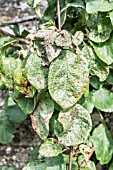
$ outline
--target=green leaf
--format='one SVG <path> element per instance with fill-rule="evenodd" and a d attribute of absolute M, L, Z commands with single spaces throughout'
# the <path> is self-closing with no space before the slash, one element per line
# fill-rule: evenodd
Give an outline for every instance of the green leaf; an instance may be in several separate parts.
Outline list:
<path fill-rule="evenodd" d="M 100 12 L 104 12 L 111 11 L 113 8 L 113 2 L 109 2 L 109 0 L 98 0 L 100 1 L 96 0 L 87 0 L 86 5 L 86 10 L 88 13 L 92 13 L 100 11 Z"/>
<path fill-rule="evenodd" d="M 35 0 L 27 0 L 28 5 L 32 7 L 33 7 L 34 1 Z"/>
<path fill-rule="evenodd" d="M 99 77 L 100 81 L 102 81 L 106 80 L 107 76 L 108 78 L 109 71 L 109 67 L 98 58 L 91 47 L 89 46 L 85 46 L 82 50 L 83 55 L 86 56 L 89 62 L 89 70 L 91 75 L 97 75 L 95 76 Z"/>
<path fill-rule="evenodd" d="M 33 98 L 26 98 L 25 95 L 24 95 L 16 90 L 14 90 L 14 92 L 13 97 L 17 104 L 22 110 L 25 114 L 29 114 L 32 113 L 35 107 L 36 101 L 35 97 Z"/>
<path fill-rule="evenodd" d="M 107 18 L 102 18 L 98 21 L 97 30 L 92 30 L 94 31 L 90 32 L 89 37 L 89 39 L 97 43 L 99 43 L 104 42 L 110 38 L 110 34 L 112 31 L 112 25 L 109 17 L 105 17 Z"/>
<path fill-rule="evenodd" d="M 113 85 L 113 72 L 112 69 L 108 76 L 106 80 L 109 84 Z"/>
<path fill-rule="evenodd" d="M 6 113 L 4 112 L 6 111 L 0 111 L 0 143 L 5 144 L 9 143 L 12 139 L 13 138 L 13 134 L 15 130 L 15 129 L 12 124 L 8 119 L 8 117 Z"/>
<path fill-rule="evenodd" d="M 3 44 L 7 42 L 8 41 L 12 40 L 12 38 L 10 37 L 6 37 L 2 36 L 4 37 L 0 37 L 0 47 L 4 45 Z"/>
<path fill-rule="evenodd" d="M 111 135 L 107 128 L 107 127 L 102 124 L 99 125 L 99 126 L 94 129 L 92 136 L 92 140 L 95 150 L 95 152 L 97 160 L 99 160 L 102 165 L 105 164 L 106 164 L 111 160 L 113 152 L 113 140 Z"/>
<path fill-rule="evenodd" d="M 24 170 L 37 170 L 35 169 L 40 170 L 66 170 L 66 165 L 65 163 L 62 155 L 58 155 L 60 156 L 49 158 L 45 158 L 38 160 L 37 160 L 33 162 L 29 162 L 27 166 L 22 169 Z"/>
<path fill-rule="evenodd" d="M 94 99 L 94 106 L 98 109 L 105 112 L 113 112 L 113 103 L 112 105 L 113 101 L 113 93 L 106 89 L 102 87 L 101 88 L 93 93 Z"/>
<path fill-rule="evenodd" d="M 113 62 L 113 49 L 112 51 L 113 47 L 113 42 L 112 44 L 113 40 L 113 33 L 110 38 L 110 39 L 103 43 L 98 44 L 94 43 L 91 43 L 90 41 L 90 43 L 94 49 L 95 52 L 100 59 L 108 65 L 112 64 Z"/>
<path fill-rule="evenodd" d="M 46 140 L 41 146 L 39 150 L 40 155 L 44 157 L 52 157 L 57 156 L 62 153 L 62 146 L 61 145 L 56 143 L 56 139 L 52 138 L 50 138 Z"/>
<path fill-rule="evenodd" d="M 78 104 L 76 104 L 76 105 L 68 110 L 62 111 L 59 114 L 58 120 L 61 124 L 63 127 L 63 132 L 58 134 L 56 134 L 58 138 L 59 141 L 66 146 L 75 146 L 84 142 L 87 138 L 90 132 L 92 127 L 92 123 L 90 115 L 86 109 L 82 106 Z"/>
<path fill-rule="evenodd" d="M 8 97 L 5 102 L 5 104 L 4 109 L 7 114 L 9 119 L 13 124 L 17 124 L 21 122 L 27 118 L 27 114 L 26 116 L 19 106 L 15 104 L 16 105 L 9 105 L 9 97 Z"/>
<path fill-rule="evenodd" d="M 96 76 L 91 76 L 90 80 L 90 84 L 91 84 L 93 88 L 98 89 L 100 88 L 103 83 L 98 80 L 100 79 Z M 107 80 L 107 79 L 106 78 L 106 80 Z"/>
<path fill-rule="evenodd" d="M 74 35 L 72 40 L 73 44 L 77 46 L 81 44 L 83 41 L 84 37 L 84 33 L 81 31 L 77 31 Z"/>
<path fill-rule="evenodd" d="M 85 9 L 84 3 L 80 0 L 76 0 L 76 2 L 67 3 L 66 6 L 60 11 L 62 12 L 71 7 L 79 8 L 78 7 Z"/>
<path fill-rule="evenodd" d="M 94 106 L 94 100 L 93 93 L 91 92 L 89 92 L 89 96 L 88 94 L 87 98 L 85 98 L 85 100 L 83 104 L 81 105 L 87 110 L 88 110 L 89 113 L 92 113 Z"/>
<path fill-rule="evenodd" d="M 42 96 L 42 97 L 38 104 L 38 106 L 33 115 L 31 115 L 33 129 L 35 130 L 40 137 L 41 139 L 45 140 L 47 137 L 49 133 L 49 122 L 54 110 L 54 101 L 51 99 L 49 94 L 47 93 L 46 92 L 44 96 Z"/>
<path fill-rule="evenodd" d="M 43 66 L 42 65 L 42 58 L 39 57 L 36 53 L 32 53 L 27 60 L 26 67 L 27 77 L 29 81 L 31 84 L 32 85 L 39 91 L 41 91 L 41 90 L 46 88 L 47 86 L 47 78 L 48 68 Z"/>
<path fill-rule="evenodd" d="M 48 87 L 50 94 L 55 101 L 64 109 L 66 109 L 74 105 L 81 97 L 84 93 L 86 89 L 89 82 L 88 75 L 89 75 L 88 71 L 88 67 L 87 62 L 83 56 L 79 56 L 75 54 L 69 50 L 63 50 L 61 54 L 52 62 L 49 68 L 48 83 Z"/>

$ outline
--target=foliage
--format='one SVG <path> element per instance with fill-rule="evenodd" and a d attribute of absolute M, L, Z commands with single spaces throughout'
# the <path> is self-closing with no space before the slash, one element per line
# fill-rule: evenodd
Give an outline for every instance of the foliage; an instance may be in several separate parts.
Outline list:
<path fill-rule="evenodd" d="M 60 0 L 61 20 L 62 31 L 58 29 L 58 20 L 56 0 L 48 0 L 48 6 L 44 13 L 44 15 L 40 14 L 40 6 L 42 2 L 41 0 L 28 0 L 28 4 L 33 7 L 40 18 L 40 28 L 36 33 L 30 34 L 29 32 L 20 34 L 18 26 L 12 26 L 11 28 L 15 34 L 15 39 L 6 36 L 1 34 L 0 37 L 0 89 L 7 88 L 9 91 L 9 95 L 5 102 L 4 110 L 0 112 L 0 143 L 7 143 L 11 141 L 16 127 L 21 121 L 25 120 L 27 116 L 31 116 L 32 126 L 33 128 L 41 139 L 42 143 L 40 147 L 33 151 L 29 160 L 29 163 L 22 170 L 31 170 L 36 169 L 51 170 L 55 169 L 62 170 L 66 170 L 69 165 L 69 154 L 71 157 L 71 149 L 73 153 L 73 157 L 71 162 L 72 166 L 72 170 L 95 170 L 97 162 L 105 166 L 110 170 L 113 168 L 113 140 L 111 134 L 102 118 L 102 123 L 95 127 L 91 119 L 91 115 L 95 109 L 99 113 L 101 117 L 104 116 L 104 112 L 113 112 L 113 94 L 109 87 L 113 86 L 113 1 L 103 0 L 78 0 L 74 2 L 71 0 Z M 26 41 L 22 42 L 22 37 Z"/>

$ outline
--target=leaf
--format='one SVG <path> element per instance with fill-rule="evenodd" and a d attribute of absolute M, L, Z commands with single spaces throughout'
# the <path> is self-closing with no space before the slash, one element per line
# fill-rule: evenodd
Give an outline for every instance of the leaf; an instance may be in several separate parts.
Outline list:
<path fill-rule="evenodd" d="M 29 81 L 31 84 L 32 85 L 39 91 L 41 91 L 41 90 L 46 88 L 47 86 L 47 78 L 48 68 L 43 66 L 42 65 L 42 58 L 39 57 L 39 55 L 38 57 L 36 53 L 32 53 L 27 60 L 26 67 L 27 77 Z"/>
<path fill-rule="evenodd" d="M 73 44 L 77 46 L 81 44 L 83 41 L 84 37 L 84 33 L 81 31 L 77 31 L 74 35 L 72 40 Z"/>
<path fill-rule="evenodd" d="M 61 10 L 61 13 L 67 9 L 71 7 L 79 8 L 78 7 L 85 9 L 84 3 L 80 0 L 76 0 L 76 2 L 67 3 L 65 7 Z"/>
<path fill-rule="evenodd" d="M 89 74 L 88 71 L 87 62 L 83 56 L 79 56 L 68 50 L 63 50 L 61 54 L 52 62 L 49 68 L 48 83 L 48 87 L 50 94 L 55 101 L 64 109 L 70 108 L 72 106 L 79 100 L 85 91 L 89 82 L 88 75 Z"/>
<path fill-rule="evenodd" d="M 83 55 L 86 56 L 89 62 L 89 66 L 90 74 L 93 75 L 97 75 L 95 76 L 99 77 L 100 81 L 102 81 L 106 80 L 107 76 L 108 78 L 109 71 L 109 67 L 98 58 L 95 54 L 93 50 L 90 46 L 85 46 L 82 50 Z"/>
<path fill-rule="evenodd" d="M 89 92 L 89 96 L 88 94 L 87 98 L 85 98 L 85 100 L 83 104 L 81 105 L 87 110 L 88 110 L 89 113 L 92 113 L 94 108 L 94 100 L 93 93 L 91 92 Z"/>
<path fill-rule="evenodd" d="M 56 134 L 59 141 L 66 146 L 75 146 L 80 144 L 84 142 L 87 138 L 90 132 L 92 127 L 92 123 L 90 115 L 86 109 L 82 106 L 78 104 L 76 104 L 76 105 L 68 110 L 62 111 L 59 114 L 58 120 L 63 127 L 63 132 L 58 134 Z"/>
<path fill-rule="evenodd" d="M 92 140 L 95 150 L 95 152 L 97 160 L 99 160 L 102 165 L 106 164 L 111 160 L 113 152 L 113 140 L 111 135 L 107 128 L 107 127 L 102 124 L 99 125 L 99 126 L 94 129 L 92 136 Z"/>
<path fill-rule="evenodd" d="M 33 7 L 34 0 L 27 0 L 28 5 L 32 7 Z"/>
<path fill-rule="evenodd" d="M 33 112 L 36 102 L 35 96 L 34 98 L 26 98 L 25 95 L 24 95 L 16 90 L 14 90 L 14 92 L 13 97 L 17 104 L 22 110 L 25 114 L 29 114 Z"/>
<path fill-rule="evenodd" d="M 66 170 L 66 165 L 63 159 L 63 156 L 62 155 L 58 155 L 60 156 L 49 158 L 45 158 L 38 160 L 37 160 L 33 162 L 29 162 L 27 166 L 22 169 L 24 170 L 37 170 L 35 169 L 40 170 Z"/>
<path fill-rule="evenodd" d="M 106 18 L 102 18 L 98 21 L 97 30 L 96 29 L 90 32 L 89 37 L 89 39 L 97 43 L 102 42 L 104 42 L 110 38 L 110 34 L 112 31 L 112 25 L 109 17 L 104 17 Z"/>
<path fill-rule="evenodd" d="M 90 80 L 90 84 L 91 84 L 93 88 L 98 89 L 100 88 L 103 83 L 98 80 L 100 79 L 96 76 L 91 76 Z M 107 79 L 106 78 L 106 80 L 107 80 Z"/>
<path fill-rule="evenodd" d="M 7 114 L 9 119 L 13 124 L 17 124 L 21 122 L 27 118 L 27 117 L 24 113 L 20 108 L 19 106 L 15 104 L 16 105 L 10 106 L 8 106 L 8 97 L 7 100 L 6 99 L 4 109 Z"/>
<path fill-rule="evenodd" d="M 54 103 L 52 99 L 51 99 L 49 94 L 47 93 L 46 92 L 44 96 L 42 96 L 42 97 L 38 104 L 38 106 L 33 115 L 31 115 L 32 124 L 33 128 L 37 133 L 40 137 L 41 139 L 45 140 L 47 137 L 49 133 L 49 122 L 54 110 Z"/>
<path fill-rule="evenodd" d="M 100 89 L 93 93 L 94 99 L 94 106 L 98 109 L 105 112 L 112 112 L 113 110 L 113 103 L 112 105 L 113 101 L 113 93 L 106 89 L 102 87 Z"/>
<path fill-rule="evenodd" d="M 113 72 L 112 69 L 108 76 L 106 80 L 109 84 L 113 85 Z"/>
<path fill-rule="evenodd" d="M 57 37 L 56 36 L 55 42 L 57 46 L 64 47 L 65 48 L 66 47 L 70 47 L 72 44 L 71 38 L 71 34 L 67 31 L 66 30 L 62 30 Z"/>
<path fill-rule="evenodd" d="M 61 49 L 60 48 L 56 48 L 56 47 L 50 44 L 49 43 L 46 47 L 47 59 L 48 57 L 49 62 L 50 62 L 57 57 L 58 57 L 59 53 L 60 55 Z"/>
<path fill-rule="evenodd" d="M 62 146 L 61 145 L 56 143 L 56 139 L 52 138 L 50 138 L 46 140 L 41 146 L 39 150 L 40 155 L 44 157 L 52 157 L 57 156 L 62 153 Z"/>
<path fill-rule="evenodd" d="M 100 1 L 96 0 L 87 0 L 86 5 L 86 10 L 88 13 L 92 13 L 100 11 L 100 12 L 104 12 L 111 11 L 113 8 L 113 2 L 109 2 L 109 0 L 98 0 Z"/>
<path fill-rule="evenodd" d="M 29 83 L 25 74 L 25 68 L 22 67 L 24 66 L 20 66 L 20 68 L 18 68 L 15 70 L 14 77 L 14 88 L 23 94 L 27 95 L 26 96 L 26 97 L 30 97 L 30 98 L 34 96 L 36 90 L 35 90 L 33 86 L 32 87 L 30 83 Z"/>
<path fill-rule="evenodd" d="M 109 14 L 112 25 L 113 27 L 113 10 L 109 12 Z"/>
<path fill-rule="evenodd" d="M 12 89 L 13 87 L 14 81 L 13 83 L 13 78 L 15 71 L 19 66 L 20 68 L 21 62 L 21 60 L 20 59 L 16 59 L 11 57 L 10 58 L 8 57 L 2 56 L 1 61 L 2 59 L 1 70 L 1 80 L 6 86 L 8 88 Z"/>
<path fill-rule="evenodd" d="M 110 39 L 103 43 L 98 44 L 92 43 L 90 41 L 90 43 L 94 49 L 95 52 L 98 57 L 104 62 L 108 65 L 112 64 L 113 62 L 113 50 L 112 52 L 113 46 L 113 42 L 112 44 L 113 40 L 113 33 L 110 38 Z"/>
<path fill-rule="evenodd" d="M 0 111 L 0 143 L 5 144 L 9 143 L 12 139 L 13 138 L 13 134 L 15 130 L 14 126 L 12 124 L 8 119 L 8 117 L 6 113 L 4 112 L 6 111 Z"/>

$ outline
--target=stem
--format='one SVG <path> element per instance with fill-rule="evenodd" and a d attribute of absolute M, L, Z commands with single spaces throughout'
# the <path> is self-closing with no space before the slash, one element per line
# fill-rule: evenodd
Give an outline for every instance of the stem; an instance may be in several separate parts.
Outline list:
<path fill-rule="evenodd" d="M 57 2 L 57 9 L 58 21 L 58 28 L 61 32 L 61 15 L 60 6 L 60 2 L 59 1 L 61 0 L 56 0 Z"/>
<path fill-rule="evenodd" d="M 29 16 L 21 19 L 15 20 L 17 21 L 12 21 L 2 22 L 0 23 L 0 27 L 11 25 L 18 24 L 26 22 L 33 21 L 37 19 L 38 18 L 34 15 L 35 16 Z"/>
<path fill-rule="evenodd" d="M 68 170 L 72 170 L 72 163 L 73 151 L 73 147 L 71 145 L 70 149 L 69 158 L 69 166 Z"/>
<path fill-rule="evenodd" d="M 22 38 L 20 38 L 15 35 L 13 35 L 1 29 L 0 28 L 0 32 L 4 35 L 14 38 L 16 38 L 21 42 L 26 43 L 24 44 L 28 44 L 31 43 L 27 40 Z"/>

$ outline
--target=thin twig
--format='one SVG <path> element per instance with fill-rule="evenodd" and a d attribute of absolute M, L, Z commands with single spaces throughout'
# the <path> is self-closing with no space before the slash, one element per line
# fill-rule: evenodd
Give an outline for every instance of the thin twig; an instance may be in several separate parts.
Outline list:
<path fill-rule="evenodd" d="M 0 23 L 0 27 L 11 25 L 22 23 L 35 20 L 38 18 L 34 15 L 35 16 L 24 17 L 26 18 L 19 19 L 15 21 L 11 21 L 3 22 Z"/>
<path fill-rule="evenodd" d="M 69 165 L 68 170 L 72 170 L 72 164 L 73 152 L 73 147 L 71 145 L 70 149 L 69 160 Z"/>
<path fill-rule="evenodd" d="M 57 9 L 58 21 L 58 28 L 61 32 L 61 17 L 60 4 L 59 0 L 55 0 L 57 1 Z"/>
<path fill-rule="evenodd" d="M 2 30 L 1 28 L 0 31 L 3 35 L 5 35 L 13 38 L 17 38 L 20 42 L 26 43 L 24 44 L 28 44 L 31 43 L 27 40 L 22 38 L 20 38 L 15 35 L 14 35 Z"/>

